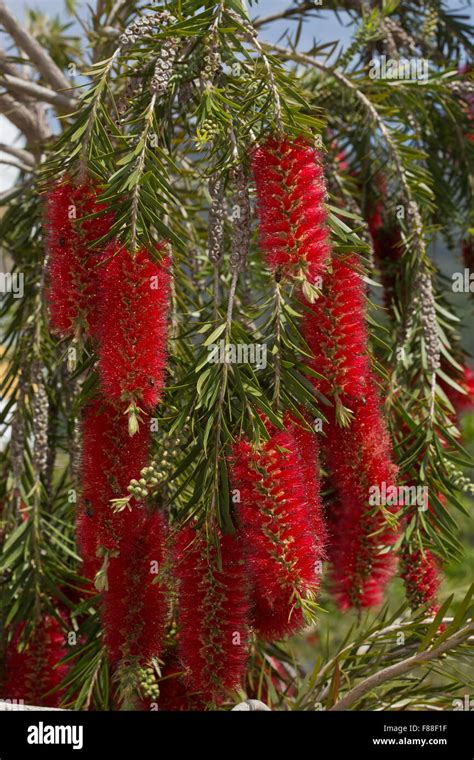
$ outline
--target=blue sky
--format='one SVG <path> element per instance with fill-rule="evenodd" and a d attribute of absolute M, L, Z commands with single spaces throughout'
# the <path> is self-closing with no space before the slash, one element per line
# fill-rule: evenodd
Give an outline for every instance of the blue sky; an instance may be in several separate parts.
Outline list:
<path fill-rule="evenodd" d="M 314 42 L 319 43 L 328 43 L 336 40 L 340 45 L 346 46 L 350 39 L 350 31 L 347 26 L 348 16 L 345 12 L 340 14 L 340 21 L 336 18 L 335 13 L 318 8 L 321 13 L 321 18 L 308 20 L 304 25 L 301 36 L 300 45 L 301 49 L 307 49 L 312 47 Z M 72 21 L 74 32 L 80 33 L 80 25 L 66 13 L 64 0 L 6 0 L 8 4 L 20 18 L 24 17 L 25 9 L 30 7 L 52 16 L 59 15 L 62 19 Z M 257 3 L 253 3 L 250 9 L 251 16 L 264 16 L 275 13 L 292 5 L 291 0 L 261 0 Z M 274 42 L 288 29 L 295 29 L 296 21 L 286 19 L 259 30 L 262 37 Z M 1 142 L 10 143 L 14 142 L 17 136 L 16 130 L 4 118 L 0 118 Z M 11 185 L 16 175 L 16 169 L 2 165 L 0 173 L 0 191 Z M 473 18 L 473 8 L 458 0 L 448 0 L 447 5 L 453 9 L 462 9 Z M 88 3 L 84 0 L 78 0 L 76 4 L 79 15 L 88 16 Z"/>
<path fill-rule="evenodd" d="M 324 11 L 324 0 L 322 0 L 322 8 L 318 8 L 321 13 L 321 18 L 308 20 L 304 25 L 301 37 L 301 49 L 312 47 L 314 41 L 326 43 L 338 40 L 344 46 L 350 41 L 350 33 L 347 24 L 349 18 L 347 13 L 340 13 L 340 22 L 333 11 Z M 68 18 L 65 8 L 64 0 L 7 0 L 7 4 L 11 6 L 18 15 L 22 16 L 28 7 L 38 9 L 49 15 L 60 15 L 64 20 Z M 278 12 L 287 8 L 293 4 L 291 0 L 261 0 L 257 2 L 253 2 L 250 11 L 251 16 L 264 16 Z M 288 28 L 293 29 L 297 26 L 295 21 L 286 19 L 276 22 L 260 31 L 261 36 L 275 42 Z M 474 20 L 473 8 L 467 5 L 467 0 L 447 0 L 446 5 L 451 9 L 461 9 Z M 88 15 L 88 3 L 84 0 L 77 0 L 76 5 L 79 15 Z M 74 22 L 75 27 L 80 32 L 80 27 Z"/>
<path fill-rule="evenodd" d="M 324 12 L 325 19 L 320 21 L 312 20 L 306 24 L 302 41 L 303 46 L 310 46 L 314 36 L 319 41 L 330 41 L 336 39 L 347 40 L 349 36 L 346 29 L 338 23 L 333 12 Z M 7 4 L 14 9 L 19 16 L 24 14 L 25 8 L 33 8 L 38 9 L 49 15 L 59 15 L 66 18 L 63 0 L 23 0 L 17 1 L 7 0 Z M 292 4 L 291 0 L 260 0 L 260 2 L 252 4 L 250 11 L 251 16 L 272 14 L 285 9 Z M 272 25 L 274 30 L 271 36 L 274 41 L 286 28 L 295 26 L 295 22 L 286 20 Z M 87 14 L 87 2 L 78 1 L 76 5 L 80 14 Z M 268 32 L 262 31 L 262 37 L 267 36 Z"/>

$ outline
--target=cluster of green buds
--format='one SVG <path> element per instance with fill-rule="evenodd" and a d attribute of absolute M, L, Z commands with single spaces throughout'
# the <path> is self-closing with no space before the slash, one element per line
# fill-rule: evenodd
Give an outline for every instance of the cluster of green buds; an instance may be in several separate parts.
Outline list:
<path fill-rule="evenodd" d="M 154 668 L 150 666 L 139 669 L 140 689 L 145 698 L 155 701 L 158 699 L 160 692 Z"/>
<path fill-rule="evenodd" d="M 128 496 L 110 500 L 115 514 L 122 511 L 126 508 L 131 509 L 130 502 L 132 498 L 139 500 L 146 498 L 151 490 L 166 481 L 169 477 L 176 465 L 176 461 L 179 452 L 178 448 L 181 444 L 183 439 L 177 435 L 163 442 L 162 452 L 151 460 L 150 464 L 146 466 L 141 470 L 139 479 L 132 479 L 127 487 Z"/>
<path fill-rule="evenodd" d="M 178 626 L 176 621 L 172 620 L 169 625 L 168 629 L 166 633 L 165 642 L 165 649 L 170 649 L 177 645 L 177 640 Z"/>
<path fill-rule="evenodd" d="M 197 130 L 196 134 L 198 142 L 203 144 L 212 140 L 219 133 L 220 129 L 219 125 L 217 121 L 207 118 L 202 121 Z"/>
<path fill-rule="evenodd" d="M 458 470 L 454 464 L 448 460 L 444 464 L 449 476 L 450 483 L 463 492 L 474 496 L 474 484 L 469 478 L 464 475 L 462 471 Z"/>
<path fill-rule="evenodd" d="M 152 489 L 164 482 L 168 478 L 176 464 L 176 458 L 178 455 L 178 447 L 182 442 L 180 437 L 174 437 L 170 448 L 164 448 L 160 455 L 155 457 L 151 460 L 150 464 L 143 468 L 140 473 L 140 479 L 132 479 L 129 484 L 127 489 L 130 495 L 138 499 L 146 498 L 150 489 Z"/>
<path fill-rule="evenodd" d="M 127 489 L 131 495 L 137 499 L 144 498 L 148 495 L 148 484 L 146 478 L 140 478 L 140 480 L 132 479 L 128 485 Z"/>
<path fill-rule="evenodd" d="M 438 27 L 439 19 L 438 12 L 436 8 L 430 7 L 427 11 L 423 23 L 421 33 L 422 38 L 427 40 L 433 42 L 436 36 Z"/>

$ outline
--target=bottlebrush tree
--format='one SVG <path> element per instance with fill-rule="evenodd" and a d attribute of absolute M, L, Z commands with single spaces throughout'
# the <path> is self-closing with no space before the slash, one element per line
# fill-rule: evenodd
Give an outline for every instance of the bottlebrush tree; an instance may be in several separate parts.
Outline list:
<path fill-rule="evenodd" d="M 314 2 L 293 2 L 282 13 L 238 0 L 177 0 L 148 4 L 100 0 L 80 12 L 81 30 L 75 38 L 63 23 L 30 14 L 27 29 L 0 1 L 0 22 L 12 44 L 0 61 L 0 110 L 25 137 L 21 147 L 1 146 L 19 172 L 14 186 L 2 194 L 0 228 L 6 273 L 2 312 L 2 426 L 0 517 L 0 697 L 79 709 L 229 709 L 244 696 L 261 698 L 275 709 L 447 709 L 464 686 L 456 666 L 472 652 L 471 596 L 462 582 L 451 597 L 442 582 L 446 568 L 461 568 L 469 537 L 465 516 L 474 487 L 461 422 L 473 402 L 468 348 L 461 338 L 462 320 L 471 320 L 470 290 L 453 299 L 452 272 L 467 267 L 472 240 L 473 100 L 470 26 L 444 2 L 327 0 L 323 12 L 346 10 L 353 35 L 349 46 L 304 45 L 305 32 L 317 38 L 321 10 Z"/>

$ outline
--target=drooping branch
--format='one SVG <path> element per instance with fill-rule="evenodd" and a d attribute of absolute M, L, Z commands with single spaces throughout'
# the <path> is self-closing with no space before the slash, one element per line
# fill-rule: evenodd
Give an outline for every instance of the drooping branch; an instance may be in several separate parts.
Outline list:
<path fill-rule="evenodd" d="M 474 622 L 471 622 L 460 630 L 446 639 L 439 645 L 408 658 L 375 673 L 360 683 L 348 692 L 329 709 L 333 711 L 341 711 L 349 709 L 373 689 L 397 678 L 425 663 L 437 659 L 445 653 L 454 649 L 474 634 Z"/>

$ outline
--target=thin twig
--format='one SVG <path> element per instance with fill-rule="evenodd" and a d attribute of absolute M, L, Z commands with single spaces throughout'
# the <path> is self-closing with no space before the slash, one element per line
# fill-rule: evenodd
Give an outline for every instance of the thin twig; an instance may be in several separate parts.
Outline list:
<path fill-rule="evenodd" d="M 255 28 L 259 28 L 263 26 L 279 20 L 290 19 L 295 16 L 300 16 L 305 14 L 310 11 L 316 11 L 314 0 L 309 0 L 309 1 L 301 4 L 295 7 L 293 6 L 279 12 L 255 19 L 252 23 Z"/>

